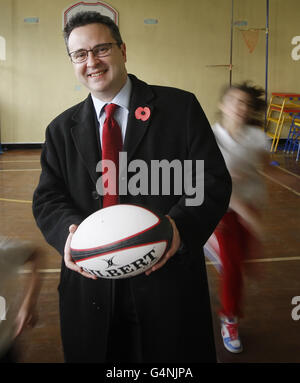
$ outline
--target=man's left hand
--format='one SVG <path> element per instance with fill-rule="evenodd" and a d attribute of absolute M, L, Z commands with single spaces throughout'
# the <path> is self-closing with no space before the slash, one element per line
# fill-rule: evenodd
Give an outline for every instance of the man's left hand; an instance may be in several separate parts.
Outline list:
<path fill-rule="evenodd" d="M 173 236 L 171 246 L 168 251 L 155 265 L 144 273 L 148 276 L 153 272 L 159 269 L 163 266 L 164 266 L 167 261 L 176 253 L 180 246 L 181 242 L 180 235 L 173 219 L 167 215 L 166 216 L 169 220 L 172 226 L 173 230 Z"/>

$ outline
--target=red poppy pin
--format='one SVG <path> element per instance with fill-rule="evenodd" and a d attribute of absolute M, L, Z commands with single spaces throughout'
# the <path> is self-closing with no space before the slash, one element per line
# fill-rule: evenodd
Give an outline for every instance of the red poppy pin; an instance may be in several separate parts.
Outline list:
<path fill-rule="evenodd" d="M 148 120 L 150 116 L 150 111 L 149 107 L 138 107 L 135 111 L 135 115 L 136 119 L 138 119 L 144 121 Z"/>

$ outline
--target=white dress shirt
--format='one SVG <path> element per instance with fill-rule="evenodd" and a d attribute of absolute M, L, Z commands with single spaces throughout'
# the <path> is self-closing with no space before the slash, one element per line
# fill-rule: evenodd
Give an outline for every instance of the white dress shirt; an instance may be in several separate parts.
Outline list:
<path fill-rule="evenodd" d="M 93 101 L 97 116 L 99 124 L 100 140 L 102 147 L 102 137 L 103 125 L 106 117 L 104 108 L 107 104 L 111 103 L 115 104 L 119 106 L 115 112 L 114 117 L 121 129 L 123 144 L 125 137 L 127 124 L 129 111 L 129 105 L 132 86 L 131 81 L 127 76 L 127 81 L 123 87 L 115 97 L 109 103 L 101 101 L 101 100 L 91 95 Z"/>

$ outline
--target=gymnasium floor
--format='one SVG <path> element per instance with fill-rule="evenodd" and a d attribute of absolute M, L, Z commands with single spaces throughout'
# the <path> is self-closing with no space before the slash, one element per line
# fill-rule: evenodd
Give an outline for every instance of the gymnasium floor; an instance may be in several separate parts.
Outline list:
<path fill-rule="evenodd" d="M 245 351 L 237 356 L 225 350 L 221 342 L 219 322 L 216 314 L 218 307 L 218 275 L 213 264 L 207 261 L 207 267 L 214 320 L 216 345 L 219 362 L 225 363 L 300 363 L 300 321 L 292 319 L 292 311 L 294 307 L 291 302 L 294 296 L 300 296 L 300 246 L 299 242 L 300 212 L 300 163 L 296 163 L 295 158 L 278 153 L 271 158 L 279 163 L 278 171 L 289 177 L 284 183 L 264 172 L 270 196 L 268 203 L 263 208 L 265 233 L 264 242 L 265 252 L 263 258 L 252 264 L 257 267 L 259 277 L 254 280 L 247 277 L 245 296 L 245 317 L 241 322 L 240 331 Z M 44 249 L 46 262 L 41 271 L 43 284 L 39 300 L 39 321 L 36 327 L 23 333 L 19 339 L 20 363 L 59 363 L 63 362 L 59 331 L 57 289 L 61 258 L 45 242 L 34 221 L 31 211 L 32 193 L 38 181 L 40 170 L 39 158 L 41 150 L 10 150 L 0 156 L 0 198 L 1 234 L 28 239 L 32 239 Z M 19 274 L 20 291 L 28 276 L 25 271 Z"/>

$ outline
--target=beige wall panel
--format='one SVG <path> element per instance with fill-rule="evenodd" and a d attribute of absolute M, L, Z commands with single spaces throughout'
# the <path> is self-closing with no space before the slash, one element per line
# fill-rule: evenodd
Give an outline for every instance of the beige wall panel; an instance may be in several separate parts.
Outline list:
<path fill-rule="evenodd" d="M 6 45 L 6 61 L 0 61 L 0 121 L 1 137 L 2 141 L 7 139 L 12 140 L 14 139 L 13 123 L 13 112 L 12 107 L 13 103 L 12 80 L 12 72 L 11 68 L 12 56 L 11 52 L 8 48 L 12 43 L 13 34 L 12 31 L 12 7 L 10 2 L 5 2 L 4 0 L 0 0 L 0 35 L 5 39 Z"/>
<path fill-rule="evenodd" d="M 266 31 L 264 30 L 266 27 L 266 0 L 234 0 L 234 23 L 236 24 L 233 28 L 233 72 L 232 79 L 233 83 L 237 83 L 248 80 L 260 86 L 265 87 L 265 79 L 266 71 L 265 67 L 266 59 Z M 248 25 L 238 25 L 245 21 Z"/>
<path fill-rule="evenodd" d="M 117 0 L 108 3 L 119 11 L 119 26 L 127 47 L 128 59 L 127 70 L 150 83 L 179 87 L 195 93 L 209 118 L 213 120 L 220 87 L 228 80 L 228 70 L 223 68 L 213 69 L 205 65 L 228 62 L 229 53 L 230 13 L 230 0 L 163 0 Z M 1 114 L 2 142 L 43 142 L 45 128 L 52 118 L 70 106 L 81 101 L 89 93 L 75 80 L 72 67 L 66 54 L 62 34 L 62 11 L 75 2 L 63 0 L 0 0 L 1 18 L 6 20 L 5 26 L 1 21 L 0 35 L 5 35 L 8 43 L 8 56 L 6 61 L 1 63 Z M 25 17 L 39 17 L 39 24 L 24 24 Z M 158 24 L 148 26 L 143 22 L 148 18 L 158 19 Z"/>
<path fill-rule="evenodd" d="M 119 11 L 119 25 L 123 38 L 127 45 L 128 71 L 150 83 L 179 87 L 195 93 L 202 105 L 211 123 L 215 121 L 217 104 L 221 88 L 229 82 L 229 68 L 213 66 L 229 64 L 230 50 L 231 0 L 114 0 L 108 3 Z M 49 122 L 57 115 L 67 108 L 84 99 L 88 93 L 86 89 L 78 83 L 73 74 L 73 69 L 66 52 L 62 36 L 62 13 L 65 8 L 77 2 L 69 0 L 0 0 L 0 36 L 5 37 L 7 46 L 6 61 L 0 61 L 0 117 L 2 142 L 10 143 L 31 142 L 43 142 L 45 129 Z M 296 0 L 270 0 L 269 69 L 269 92 L 276 91 L 300 92 L 300 81 L 299 74 L 300 60 L 296 61 L 292 59 L 291 53 L 295 46 L 291 44 L 292 37 L 300 35 L 299 22 L 300 1 Z M 264 87 L 265 79 L 265 35 L 262 30 L 259 34 L 259 40 L 253 52 L 249 52 L 238 27 L 234 27 L 233 54 L 233 82 L 250 80 Z M 265 0 L 235 0 L 234 21 L 247 20 L 249 27 L 264 27 L 266 15 Z M 24 24 L 25 17 L 39 17 L 39 24 Z M 149 18 L 158 19 L 158 24 L 146 25 L 143 21 Z"/>

